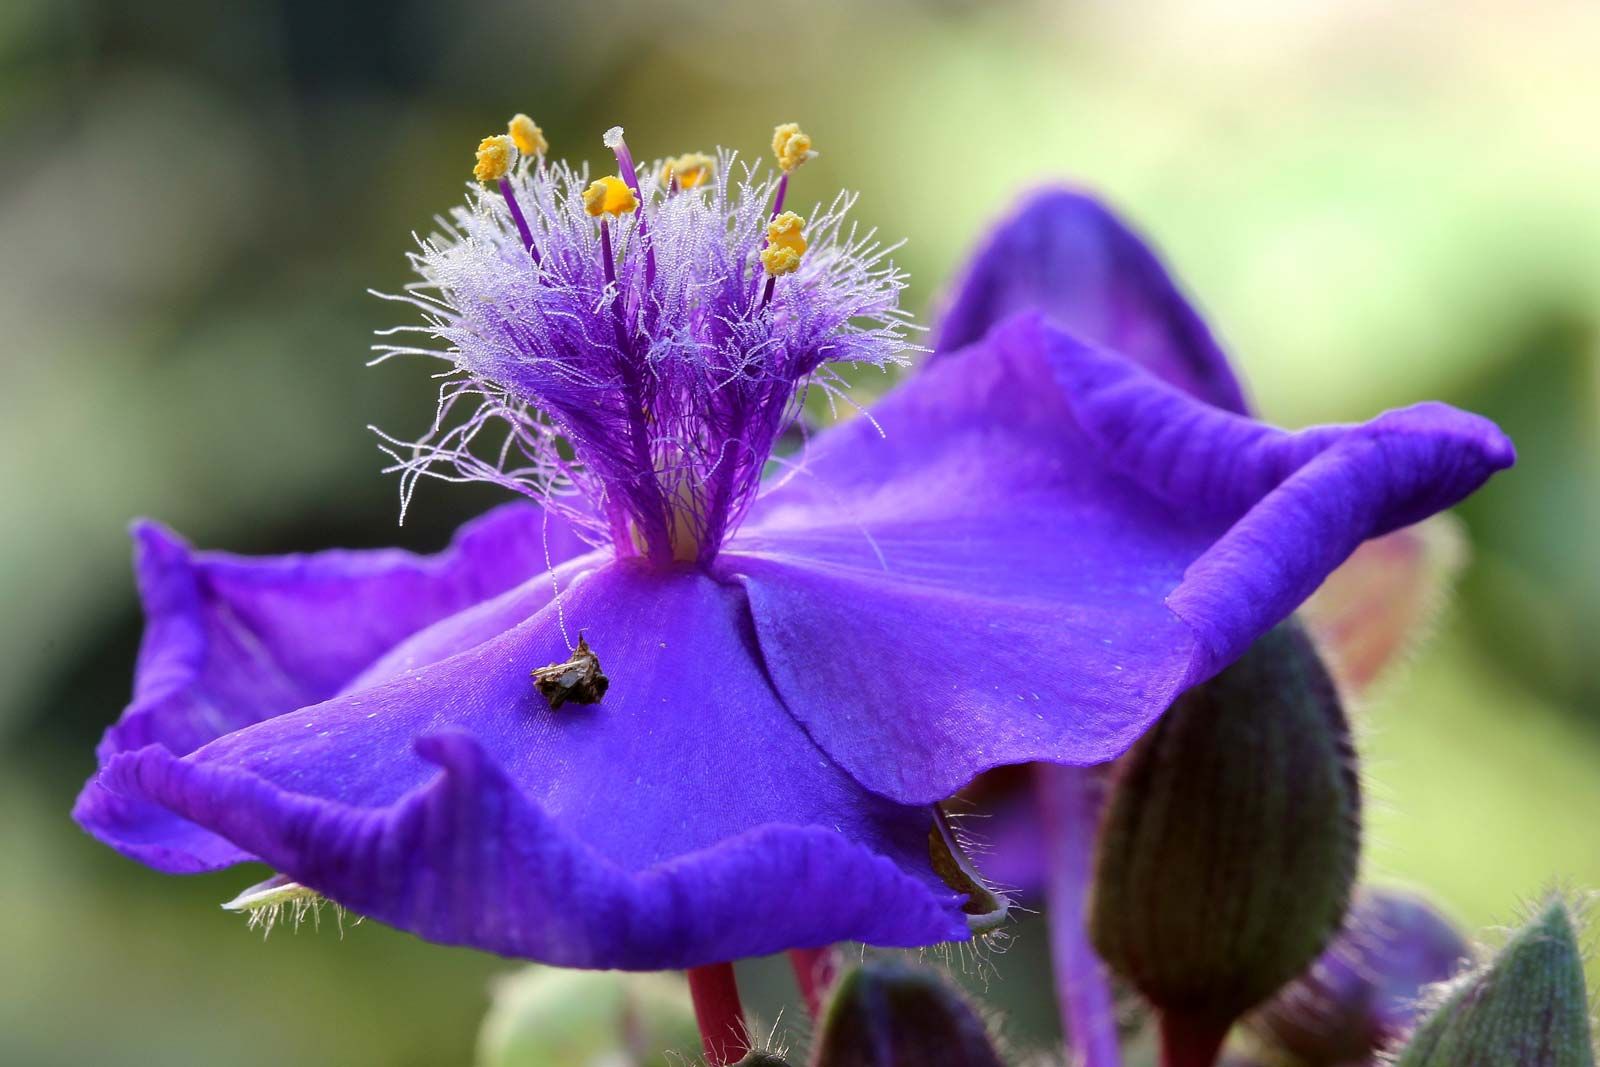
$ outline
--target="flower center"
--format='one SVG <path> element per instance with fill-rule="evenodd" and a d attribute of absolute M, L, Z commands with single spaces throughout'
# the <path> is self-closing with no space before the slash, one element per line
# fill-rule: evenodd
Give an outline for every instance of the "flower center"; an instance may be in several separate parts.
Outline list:
<path fill-rule="evenodd" d="M 504 133 L 481 141 L 469 200 L 410 257 L 421 279 L 397 298 L 422 309 L 425 323 L 390 333 L 424 333 L 431 343 L 379 345 L 380 356 L 427 354 L 449 362 L 434 423 L 419 441 L 384 440 L 401 480 L 404 507 L 421 476 L 489 481 L 531 497 L 570 520 L 595 543 L 664 563 L 708 562 L 752 501 L 777 438 L 799 415 L 806 390 L 814 384 L 834 396 L 843 390 L 836 366 L 849 362 L 884 366 L 904 360 L 906 320 L 897 303 L 905 278 L 887 259 L 890 249 L 845 223 L 855 197 L 841 193 L 805 217 L 784 208 L 794 170 L 816 155 L 809 137 L 793 124 L 776 127 L 772 144 L 776 173 L 736 164 L 733 152 L 691 153 L 637 167 L 619 127 L 604 134 L 618 171 L 591 181 L 585 169 L 547 161 L 545 137 L 531 119 L 519 114 Z"/>

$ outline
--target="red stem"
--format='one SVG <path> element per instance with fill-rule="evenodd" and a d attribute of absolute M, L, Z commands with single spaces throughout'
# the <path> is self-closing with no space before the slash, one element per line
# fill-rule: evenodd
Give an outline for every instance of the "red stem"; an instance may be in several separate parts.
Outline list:
<path fill-rule="evenodd" d="M 1162 1013 L 1160 1019 L 1161 1051 L 1161 1067 L 1215 1067 L 1230 1026 L 1205 1019 L 1174 1013 Z"/>
<path fill-rule="evenodd" d="M 741 1059 L 750 1051 L 750 1040 L 739 995 L 733 966 L 730 962 L 691 968 L 687 972 L 691 996 L 707 1062 L 712 1067 L 724 1067 Z"/>
<path fill-rule="evenodd" d="M 836 951 L 830 947 L 812 949 L 796 949 L 788 951 L 789 959 L 808 1012 L 813 1021 L 819 1017 L 828 991 L 838 974 L 839 960 Z"/>

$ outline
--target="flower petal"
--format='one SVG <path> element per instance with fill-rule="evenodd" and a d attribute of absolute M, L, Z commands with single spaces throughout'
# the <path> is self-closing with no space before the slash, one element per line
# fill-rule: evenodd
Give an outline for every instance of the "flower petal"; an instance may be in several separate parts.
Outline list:
<path fill-rule="evenodd" d="M 876 427 L 860 419 L 818 437 L 797 475 L 762 499 L 717 566 L 747 590 L 764 661 L 780 694 L 818 743 L 863 783 L 905 804 L 947 796 L 989 766 L 1034 760 L 1086 764 L 1115 758 L 1187 687 L 1212 675 L 1296 607 L 1360 542 L 1449 506 L 1513 460 L 1511 445 L 1490 422 L 1439 404 L 1389 412 L 1367 424 L 1287 433 L 1199 402 L 1119 358 L 1027 315 L 998 329 L 987 342 L 932 365 L 874 411 Z"/>
<path fill-rule="evenodd" d="M 404 637 L 444 617 L 500 593 L 544 571 L 545 520 L 538 508 L 512 503 L 464 526 L 444 553 L 426 557 L 399 550 L 326 552 L 263 559 L 194 551 L 169 530 L 149 522 L 135 526 L 136 572 L 148 622 L 137 666 L 134 699 L 96 751 L 102 764 L 116 753 L 155 744 L 181 755 L 233 730 L 330 697 Z M 80 804 L 94 796 L 104 818 L 114 810 L 122 834 L 151 843 L 185 841 L 162 865 L 170 869 L 208 869 L 245 859 L 236 848 L 177 822 L 159 808 L 106 795 L 91 781 Z M 584 547 L 563 520 L 551 516 L 547 538 L 553 560 L 571 556 Z M 549 584 L 533 588 L 548 599 Z"/>
<path fill-rule="evenodd" d="M 1469 554 L 1463 525 L 1451 515 L 1442 514 L 1364 544 L 1324 582 L 1303 607 L 1301 615 L 1339 683 L 1342 692 L 1352 697 L 1367 694 L 1413 651 L 1430 630 Z"/>
<path fill-rule="evenodd" d="M 1216 343 L 1151 250 L 1112 213 L 1091 196 L 1067 188 L 1046 188 L 1029 195 L 997 226 L 966 269 L 941 326 L 938 349 L 942 352 L 974 342 L 1006 315 L 1033 307 L 1068 331 L 1120 353 L 1178 387 L 1217 407 L 1248 414 L 1239 384 Z M 1327 581 L 1327 587 L 1307 605 L 1317 613 L 1310 621 L 1334 659 L 1349 692 L 1361 691 L 1424 633 L 1451 575 L 1460 539 L 1446 536 L 1438 524 L 1423 530 L 1400 530 L 1365 547 Z"/>
<path fill-rule="evenodd" d="M 107 791 L 159 804 L 358 912 L 434 939 L 573 966 L 661 969 L 854 938 L 901 946 L 965 936 L 958 898 L 938 881 L 928 862 L 929 809 L 895 804 L 866 791 L 815 746 L 778 701 L 755 658 L 741 593 L 696 572 L 661 571 L 623 561 L 573 581 L 560 600 L 486 642 L 462 650 L 448 621 L 410 642 L 417 655 L 454 653 L 365 689 L 236 731 L 181 759 L 159 745 L 113 757 L 101 777 Z M 562 620 L 584 632 L 612 683 L 601 703 L 552 710 L 531 683 L 530 670 L 567 657 Z M 112 846 L 151 862 L 147 842 L 127 840 L 89 811 L 83 822 Z"/>
<path fill-rule="evenodd" d="M 1051 186 L 1028 195 L 992 232 L 968 265 L 950 297 L 938 329 L 937 352 L 948 352 L 979 341 L 993 326 L 1019 312 L 1034 310 L 1086 341 L 1112 349 L 1165 380 L 1218 407 L 1243 414 L 1248 408 L 1232 369 L 1204 323 L 1147 245 L 1095 198 L 1075 190 Z"/>

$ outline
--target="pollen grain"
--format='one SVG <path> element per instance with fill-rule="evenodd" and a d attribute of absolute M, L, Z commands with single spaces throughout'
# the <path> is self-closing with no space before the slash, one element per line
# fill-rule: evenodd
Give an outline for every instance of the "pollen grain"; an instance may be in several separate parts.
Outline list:
<path fill-rule="evenodd" d="M 783 211 L 767 225 L 767 246 L 761 251 L 761 261 L 767 273 L 775 277 L 791 273 L 798 269 L 807 244 L 803 231 L 806 220 L 791 211 Z"/>
<path fill-rule="evenodd" d="M 630 187 L 618 176 L 605 176 L 591 183 L 583 192 L 583 201 L 586 212 L 595 217 L 606 215 L 616 216 L 634 211 L 638 206 L 638 200 Z"/>
<path fill-rule="evenodd" d="M 476 180 L 485 184 L 505 178 L 517 159 L 517 148 L 510 136 L 502 134 L 483 138 L 476 151 L 476 162 L 473 173 Z"/>
<path fill-rule="evenodd" d="M 541 128 L 526 114 L 518 113 L 508 122 L 508 132 L 519 152 L 528 156 L 542 156 L 548 149 L 548 143 Z"/>
<path fill-rule="evenodd" d="M 795 123 L 785 123 L 775 127 L 772 142 L 772 150 L 781 169 L 786 173 L 791 172 L 818 154 L 812 147 L 812 139 Z"/>
<path fill-rule="evenodd" d="M 682 189 L 693 189 L 705 184 L 715 173 L 715 162 L 710 156 L 700 153 L 687 153 L 680 156 L 664 161 L 659 172 L 660 183 L 665 186 L 676 180 L 678 187 Z"/>

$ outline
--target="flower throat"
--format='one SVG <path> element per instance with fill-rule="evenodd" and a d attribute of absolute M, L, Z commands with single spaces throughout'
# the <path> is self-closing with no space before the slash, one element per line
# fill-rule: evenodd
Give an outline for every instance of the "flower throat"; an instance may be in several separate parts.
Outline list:
<path fill-rule="evenodd" d="M 420 308 L 425 322 L 385 331 L 377 360 L 419 354 L 447 361 L 434 422 L 419 440 L 383 437 L 401 480 L 403 512 L 420 477 L 490 482 L 535 499 L 571 522 L 589 541 L 663 564 L 709 562 L 751 502 L 779 435 L 795 423 L 812 384 L 833 400 L 843 394 L 840 364 L 892 365 L 905 361 L 907 321 L 897 302 L 905 279 L 887 258 L 892 250 L 846 221 L 856 197 L 842 192 L 802 215 L 786 208 L 794 172 L 817 155 L 810 138 L 794 123 L 776 126 L 771 144 L 776 170 L 740 164 L 733 152 L 689 153 L 638 167 L 618 127 L 603 135 L 618 171 L 592 180 L 585 169 L 547 160 L 548 141 L 533 120 L 522 114 L 479 144 L 469 195 L 409 257 L 420 279 L 394 298 Z M 422 334 L 417 344 L 388 341 Z"/>

